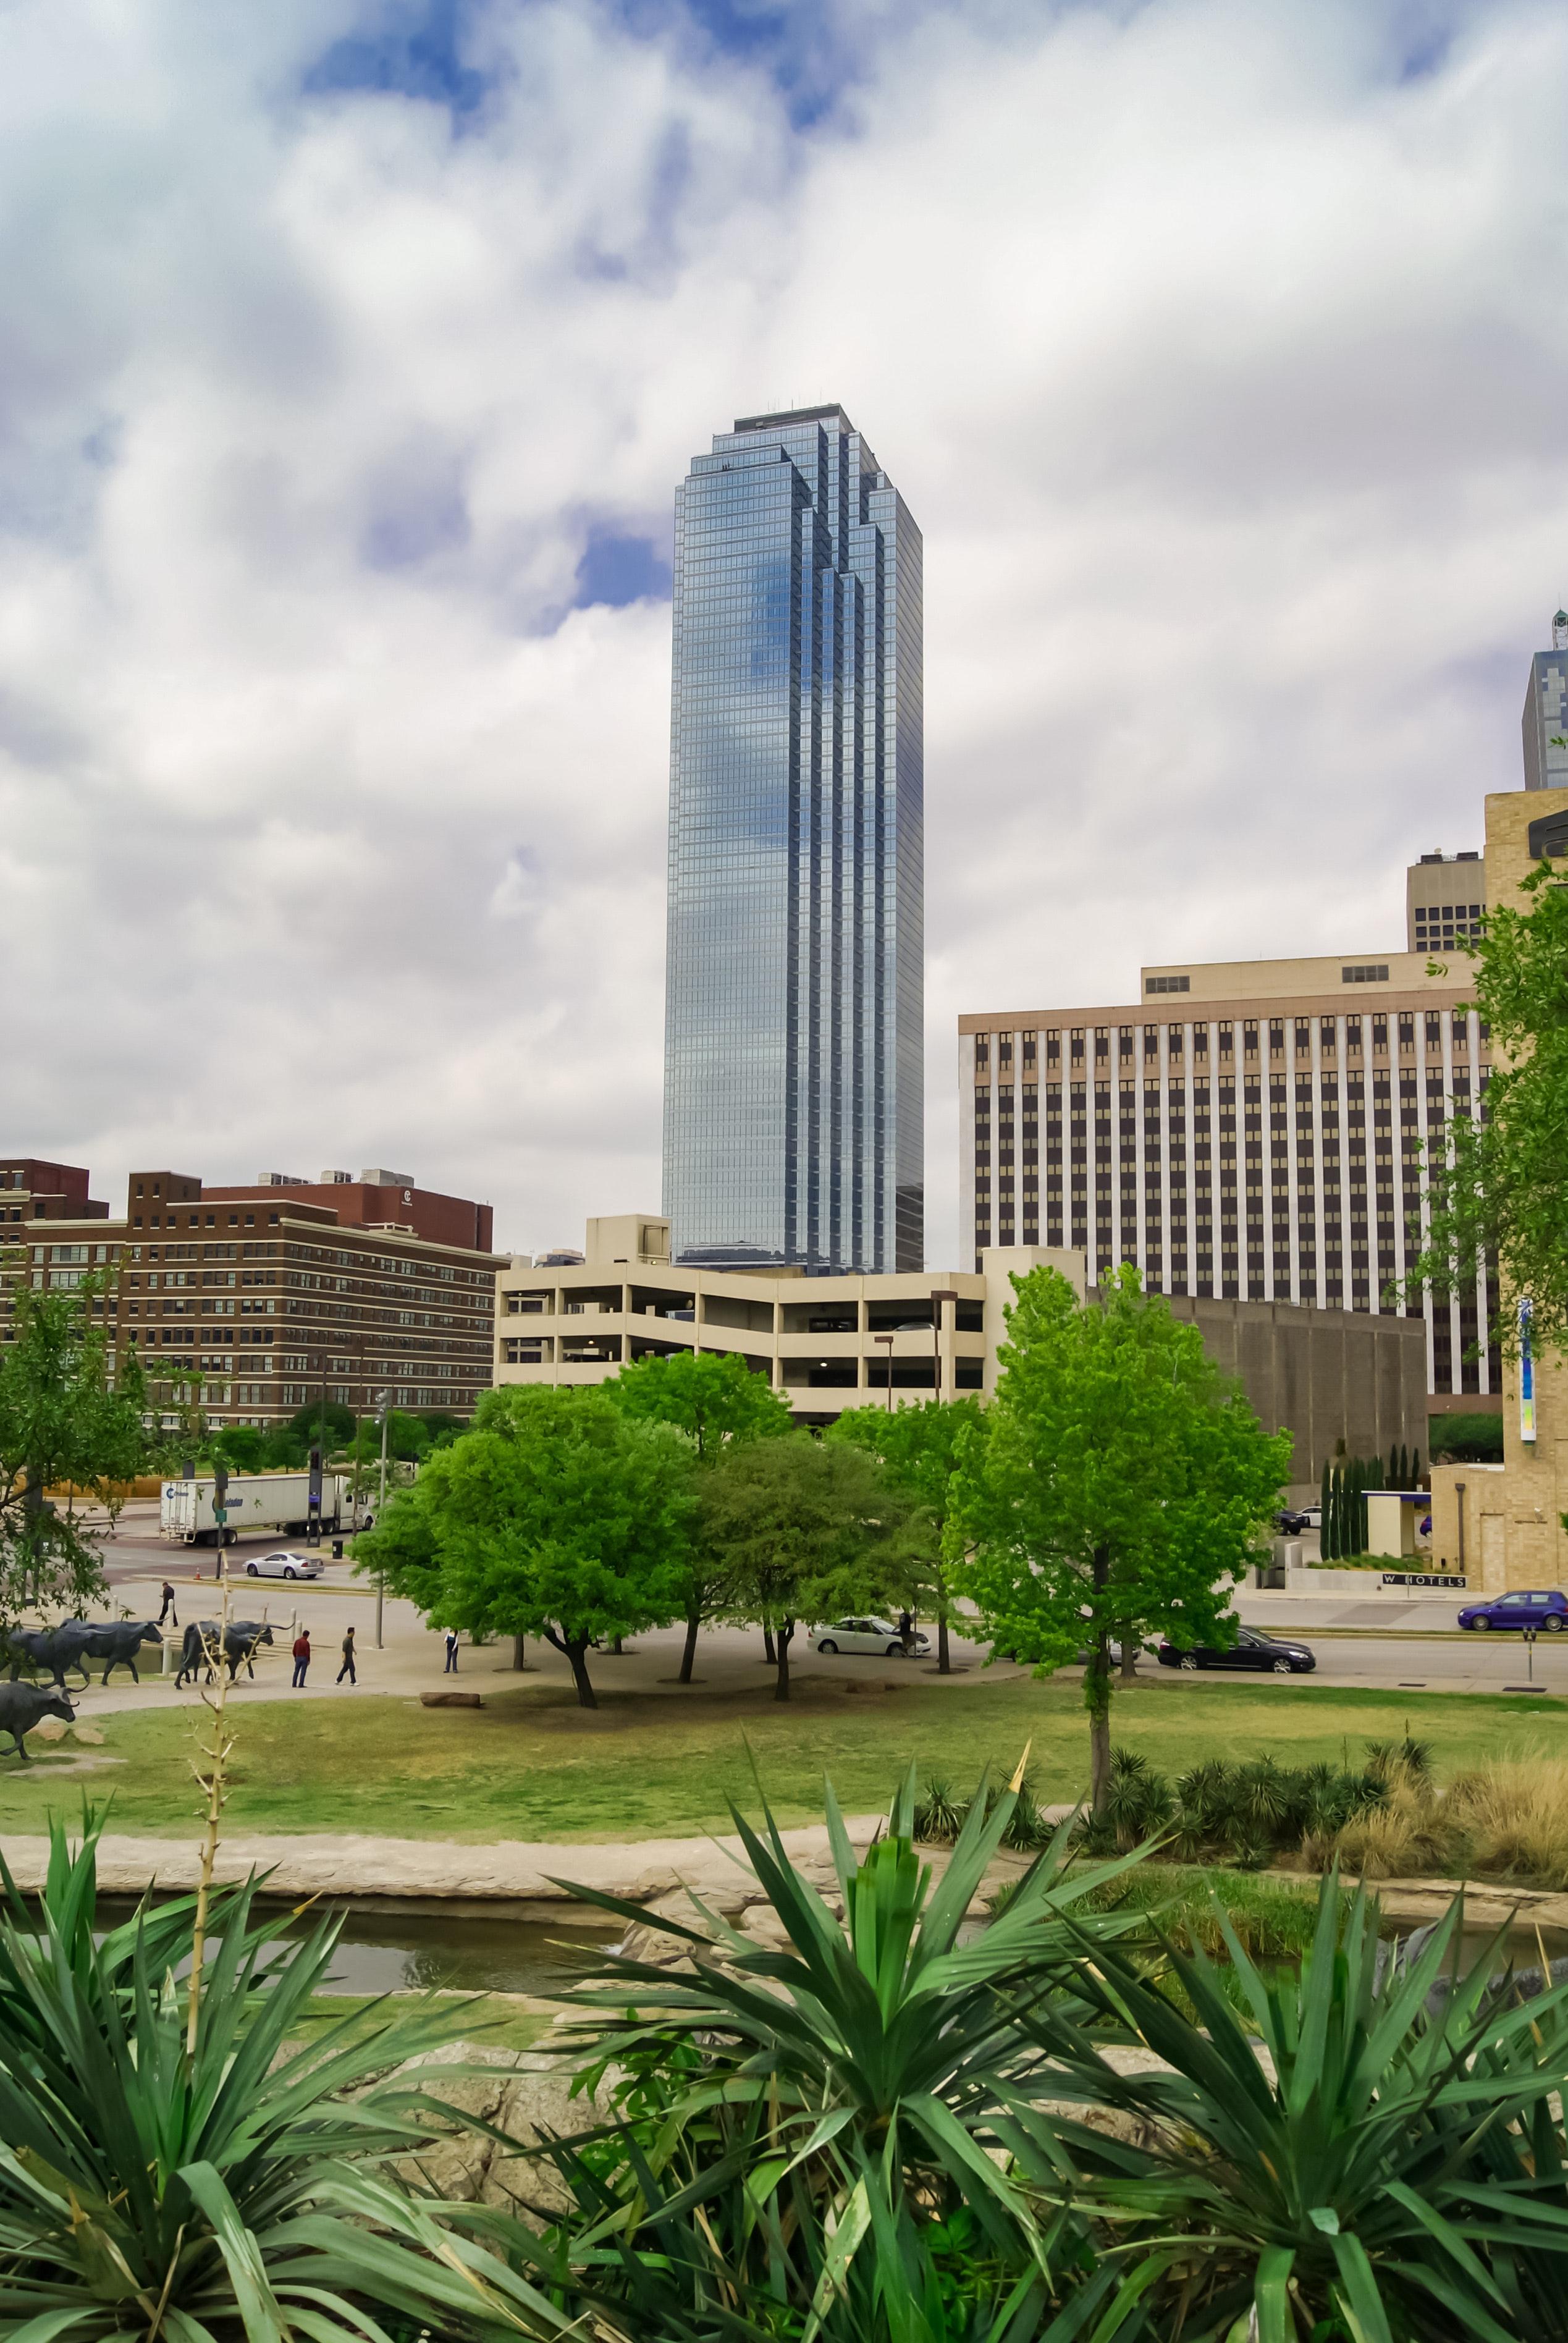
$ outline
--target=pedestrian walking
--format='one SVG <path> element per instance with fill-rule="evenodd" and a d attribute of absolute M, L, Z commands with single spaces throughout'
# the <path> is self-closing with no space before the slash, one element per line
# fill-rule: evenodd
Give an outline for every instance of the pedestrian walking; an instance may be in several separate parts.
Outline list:
<path fill-rule="evenodd" d="M 341 1647 L 342 1664 L 336 1682 L 340 1684 L 346 1674 L 351 1683 L 357 1684 L 355 1638 L 355 1629 L 351 1624 L 346 1630 Z"/>
<path fill-rule="evenodd" d="M 166 1621 L 177 1627 L 179 1624 L 176 1605 L 176 1590 L 172 1583 L 166 1580 L 162 1584 L 162 1606 L 157 1624 L 161 1628 Z"/>
<path fill-rule="evenodd" d="M 444 1673 L 457 1673 L 458 1635 L 456 1630 L 449 1628 L 445 1635 L 445 1664 Z"/>
<path fill-rule="evenodd" d="M 292 1647 L 292 1654 L 294 1664 L 293 1688 L 306 1688 L 307 1674 L 312 1654 L 307 1628 L 302 1628 Z"/>

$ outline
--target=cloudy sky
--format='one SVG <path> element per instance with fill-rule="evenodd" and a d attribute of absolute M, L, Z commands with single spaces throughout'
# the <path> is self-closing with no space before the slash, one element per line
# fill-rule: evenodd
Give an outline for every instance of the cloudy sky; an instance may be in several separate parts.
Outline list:
<path fill-rule="evenodd" d="M 383 1163 L 495 1203 L 503 1243 L 578 1242 L 583 1215 L 658 1203 L 671 493 L 690 456 L 737 413 L 837 397 L 868 435 L 926 533 L 930 1258 L 954 1251 L 953 1021 L 960 1009 L 1128 998 L 1140 960 L 1397 946 L 1409 857 L 1481 842 L 1482 793 L 1517 785 L 1527 659 L 1568 588 L 1568 16 L 1557 0 L 1168 0 L 1051 6 L 1040 0 L 11 0 L 0 12 L 0 1147 L 88 1163 L 116 1210 L 133 1162 L 230 1178 Z"/>

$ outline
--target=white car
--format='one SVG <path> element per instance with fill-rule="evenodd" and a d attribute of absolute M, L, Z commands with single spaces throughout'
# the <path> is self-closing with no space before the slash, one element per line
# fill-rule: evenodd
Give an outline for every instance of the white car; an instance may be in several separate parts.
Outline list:
<path fill-rule="evenodd" d="M 891 1657 L 905 1657 L 905 1648 L 896 1625 L 878 1616 L 849 1617 L 817 1631 L 810 1640 L 809 1649 L 820 1654 L 867 1654 Z M 911 1638 L 914 1654 L 920 1656 L 930 1650 L 928 1636 L 917 1630 Z"/>
<path fill-rule="evenodd" d="M 276 1577 L 287 1580 L 315 1579 L 322 1575 L 323 1564 L 318 1554 L 280 1551 L 246 1562 L 246 1575 L 252 1577 Z"/>

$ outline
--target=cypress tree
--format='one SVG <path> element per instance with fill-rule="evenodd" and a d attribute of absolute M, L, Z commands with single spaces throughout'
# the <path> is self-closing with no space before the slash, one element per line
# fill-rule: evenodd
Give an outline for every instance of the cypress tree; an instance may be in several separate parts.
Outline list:
<path fill-rule="evenodd" d="M 1328 1534 L 1329 1538 L 1328 1557 L 1331 1561 L 1338 1561 L 1342 1556 L 1341 1531 L 1342 1527 L 1342 1468 L 1336 1463 L 1332 1472 L 1328 1518 Z"/>
<path fill-rule="evenodd" d="M 1412 1453 L 1411 1484 L 1412 1490 L 1420 1488 L 1424 1485 L 1422 1475 L 1421 1453 L 1418 1446 Z"/>
<path fill-rule="evenodd" d="M 1390 1488 L 1397 1488 L 1400 1484 L 1398 1474 L 1398 1454 L 1396 1446 L 1391 1443 L 1387 1466 L 1387 1477 L 1383 1485 Z"/>
<path fill-rule="evenodd" d="M 1359 1550 L 1357 1537 L 1360 1505 L 1361 1469 L 1360 1460 L 1351 1459 L 1346 1465 L 1342 1500 L 1341 1548 L 1344 1558 L 1352 1558 Z"/>
<path fill-rule="evenodd" d="M 1370 1473 L 1364 1465 L 1358 1464 L 1355 1491 L 1355 1506 L 1353 1521 L 1354 1552 L 1357 1555 L 1364 1554 L 1368 1549 L 1368 1521 L 1366 1492 L 1371 1480 Z"/>
<path fill-rule="evenodd" d="M 1395 1485 L 1402 1490 L 1408 1490 L 1411 1485 L 1410 1477 L 1409 1453 L 1405 1444 L 1401 1443 L 1398 1453 L 1398 1469 Z"/>
<path fill-rule="evenodd" d="M 1332 1558 L 1332 1479 L 1331 1463 L 1325 1460 L 1322 1469 L 1320 1513 L 1320 1559 L 1326 1561 Z"/>

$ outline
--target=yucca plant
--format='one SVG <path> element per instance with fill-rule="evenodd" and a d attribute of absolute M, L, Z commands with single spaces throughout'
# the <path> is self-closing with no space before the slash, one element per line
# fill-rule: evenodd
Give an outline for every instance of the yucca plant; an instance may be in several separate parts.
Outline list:
<path fill-rule="evenodd" d="M 148 2343 L 282 2342 L 288 2337 L 377 2343 L 379 2308 L 447 2338 L 552 2331 L 557 2322 L 544 2298 L 442 2221 L 440 2206 L 414 2197 L 387 2170 L 393 2159 L 419 2149 L 431 2111 L 416 2089 L 373 2078 L 452 2035 L 453 2020 L 429 2005 L 406 2018 L 346 2017 L 302 2046 L 294 2038 L 329 1970 L 341 1922 L 324 1920 L 303 1943 L 279 1944 L 287 1918 L 255 1920 L 256 1882 L 208 1894 L 206 1975 L 193 2029 L 187 1985 L 176 1974 L 192 1955 L 196 1898 L 153 1910 L 94 1942 L 97 1817 L 87 1816 L 81 1847 L 73 1854 L 56 1825 L 41 1906 L 34 1915 L 6 1873 L 0 1930 L 0 2337 L 11 2343 L 141 2337 Z"/>
<path fill-rule="evenodd" d="M 1322 1887 L 1312 1944 L 1299 1969 L 1261 1970 L 1221 1918 L 1241 2015 L 1207 1957 L 1167 1946 L 1171 1968 L 1195 2025 L 1114 1946 L 1095 1946 L 1083 1988 L 1163 2060 L 1171 2071 L 1122 2077 L 1059 2005 L 1028 2021 L 1070 2071 L 1057 2097 L 1138 2113 L 1163 2143 L 1148 2150 L 1085 2137 L 1075 2144 L 1076 2176 L 1037 2193 L 1044 2218 L 1069 2206 L 1093 2217 L 1099 2250 L 1122 2270 L 1108 2325 L 1122 2311 L 1192 2343 L 1245 2335 L 1277 2343 L 1314 2336 L 1361 2343 L 1509 2343 L 1563 2333 L 1568 2285 L 1568 2210 L 1559 2093 L 1568 2080 L 1568 1984 L 1509 2008 L 1490 1989 L 1496 1944 L 1462 1976 L 1456 1972 L 1463 1906 L 1457 1899 L 1413 1964 L 1379 1968 L 1374 1906 L 1359 1890 L 1346 1911 L 1333 1875 Z M 1020 2157 L 1037 2172 L 1064 2134 L 1022 2107 L 1016 2112 Z M 1447 1969 L 1452 1986 L 1435 2018 L 1426 2004 Z"/>
<path fill-rule="evenodd" d="M 928 1782 L 924 1794 L 917 1804 L 914 1819 L 914 1835 L 918 1842 L 949 1844 L 956 1840 L 962 1826 L 966 1810 L 966 1802 L 955 1798 L 947 1777 L 933 1775 Z"/>
<path fill-rule="evenodd" d="M 1091 2272 L 1081 2224 L 1069 2209 L 1038 2221 L 999 2152 L 995 2125 L 1019 2091 L 1045 2095 L 1047 2053 L 1018 2023 L 1049 1998 L 1078 1996 L 1084 1948 L 1146 1926 L 1141 1914 L 1091 1914 L 1085 1900 L 1137 1858 L 1069 1866 L 1070 1825 L 1064 1823 L 1015 1887 L 1001 1915 L 969 1942 L 960 1929 L 1015 1812 L 1023 1769 L 1000 1797 L 978 1792 L 940 1880 L 915 1852 L 913 1772 L 894 1798 L 886 1834 L 858 1861 L 829 1789 L 827 1818 L 843 1920 L 791 1864 L 771 1815 L 756 1831 L 737 1810 L 734 1826 L 787 1941 L 773 1950 L 700 1906 L 690 1925 L 578 1886 L 570 1891 L 584 1901 L 662 1932 L 694 1958 L 690 1974 L 617 1957 L 612 1980 L 575 1989 L 576 2026 L 559 2028 L 595 2078 L 611 2066 L 622 2074 L 620 2121 L 592 2140 L 553 2151 L 578 2207 L 577 2219 L 538 2247 L 514 2237 L 510 2249 L 564 2302 L 638 2338 L 763 2331 L 865 2343 L 1033 2338 L 1056 2296 L 1106 2280 Z"/>

